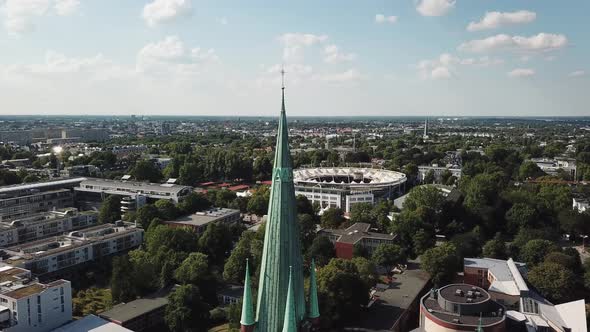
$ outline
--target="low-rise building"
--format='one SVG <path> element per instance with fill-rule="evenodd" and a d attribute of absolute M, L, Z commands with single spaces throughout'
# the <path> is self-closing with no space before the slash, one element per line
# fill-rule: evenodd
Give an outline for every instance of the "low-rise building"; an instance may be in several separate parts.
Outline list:
<path fill-rule="evenodd" d="M 63 233 L 81 229 L 95 225 L 98 221 L 98 213 L 94 211 L 88 211 L 80 212 L 74 208 L 58 210 L 34 214 L 26 217 L 18 218 L 9 222 L 0 222 L 0 247 L 10 246 L 19 243 L 34 241 L 52 236 L 61 235 Z"/>
<path fill-rule="evenodd" d="M 420 328 L 416 331 L 431 332 L 450 332 L 471 331 L 502 332 L 507 331 L 506 326 L 506 311 L 504 306 L 493 300 L 488 292 L 481 287 L 465 284 L 451 284 L 438 289 L 434 289 L 423 297 L 420 302 Z"/>
<path fill-rule="evenodd" d="M 505 260 L 486 258 L 464 258 L 464 282 L 487 289 L 493 300 L 503 304 L 507 309 L 508 324 L 512 330 L 571 332 L 580 332 L 587 331 L 585 308 L 585 303 L 583 299 L 556 305 L 543 298 L 540 294 L 529 288 L 525 280 L 527 271 L 524 263 L 515 262 L 511 259 Z"/>
<path fill-rule="evenodd" d="M 436 183 L 440 183 L 442 180 L 442 174 L 449 170 L 451 175 L 458 179 L 461 178 L 462 172 L 461 168 L 457 165 L 453 165 L 451 164 L 443 166 L 439 166 L 438 164 L 434 164 L 430 166 L 418 166 L 418 178 L 421 183 L 424 183 L 426 178 L 428 174 L 432 172 L 434 179 Z"/>
<path fill-rule="evenodd" d="M 193 214 L 184 216 L 172 221 L 165 221 L 164 223 L 171 227 L 187 227 L 192 229 L 199 234 L 204 232 L 207 226 L 212 223 L 220 223 L 228 225 L 240 223 L 241 219 L 239 210 L 224 208 L 213 208 L 206 211 L 197 212 Z"/>
<path fill-rule="evenodd" d="M 163 330 L 166 328 L 158 329 L 158 327 L 163 327 L 164 323 L 164 315 L 166 307 L 168 303 L 168 297 L 175 287 L 168 287 L 151 295 L 125 303 L 119 304 L 99 315 L 101 318 L 128 329 L 136 332 L 149 331 L 147 330 L 156 331 Z"/>
<path fill-rule="evenodd" d="M 104 319 L 91 314 L 79 319 L 71 322 L 65 325 L 55 329 L 50 332 L 133 332 L 132 330 L 128 329 Z"/>
<path fill-rule="evenodd" d="M 31 277 L 31 272 L 25 269 L 11 266 L 1 266 L 0 271 L 0 327 L 3 332 L 48 332 L 72 320 L 72 299 L 70 282 L 66 280 L 58 280 L 47 283 L 41 283 Z"/>
<path fill-rule="evenodd" d="M 80 200 L 87 200 L 102 201 L 105 195 L 112 195 L 125 196 L 134 198 L 139 195 L 147 197 L 148 200 L 155 201 L 161 199 L 166 199 L 178 203 L 192 192 L 192 187 L 173 184 L 159 184 L 122 180 L 94 179 L 86 179 L 81 182 L 79 187 L 75 189 L 78 196 L 80 196 Z"/>
<path fill-rule="evenodd" d="M 354 246 L 357 245 L 365 249 L 370 255 L 375 248 L 381 244 L 394 244 L 397 236 L 393 234 L 384 234 L 370 231 L 371 225 L 366 223 L 356 223 L 345 229 L 323 229 L 318 232 L 318 235 L 327 236 L 334 245 L 336 252 L 336 256 L 339 258 L 349 259 L 353 258 Z"/>
<path fill-rule="evenodd" d="M 585 196 L 581 195 L 577 195 L 572 198 L 572 208 L 580 213 L 585 212 L 590 210 L 590 197 Z"/>
<path fill-rule="evenodd" d="M 572 158 L 560 157 L 556 157 L 552 159 L 546 158 L 532 158 L 531 161 L 535 163 L 541 170 L 549 175 L 558 175 L 560 170 L 567 174 L 573 179 L 575 178 L 577 169 L 576 164 L 576 159 Z"/>
<path fill-rule="evenodd" d="M 0 221 L 5 221 L 29 215 L 33 213 L 44 212 L 74 206 L 74 193 L 73 188 L 78 186 L 86 178 L 73 178 L 67 179 L 39 182 L 0 187 Z"/>
<path fill-rule="evenodd" d="M 65 235 L 23 244 L 7 248 L 3 251 L 9 256 L 4 262 L 13 266 L 25 268 L 31 270 L 34 274 L 42 276 L 47 275 L 61 275 L 66 270 L 108 255 L 126 251 L 139 246 L 143 240 L 144 230 L 133 225 L 118 222 L 114 224 L 106 224 L 75 231 Z"/>
<path fill-rule="evenodd" d="M 240 285 L 228 285 L 222 289 L 217 292 L 218 301 L 220 305 L 226 305 L 235 304 L 239 302 L 243 297 L 244 287 Z"/>

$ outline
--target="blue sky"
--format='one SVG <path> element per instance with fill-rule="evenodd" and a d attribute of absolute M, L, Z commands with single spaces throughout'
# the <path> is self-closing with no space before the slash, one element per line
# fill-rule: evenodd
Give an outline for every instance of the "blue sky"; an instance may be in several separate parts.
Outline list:
<path fill-rule="evenodd" d="M 275 115 L 280 104 L 280 68 L 283 64 L 287 72 L 287 107 L 290 115 L 499 115 L 590 115 L 590 24 L 586 18 L 590 5 L 587 0 L 569 0 L 565 3 L 552 0 L 326 0 L 319 1 L 132 0 L 0 0 L 0 114 L 52 114 Z"/>

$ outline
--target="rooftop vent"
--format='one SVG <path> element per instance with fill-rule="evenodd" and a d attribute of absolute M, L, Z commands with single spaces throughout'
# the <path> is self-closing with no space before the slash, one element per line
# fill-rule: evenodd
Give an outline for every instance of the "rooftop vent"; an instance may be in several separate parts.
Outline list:
<path fill-rule="evenodd" d="M 456 289 L 455 294 L 456 296 L 460 296 L 463 297 L 463 291 L 460 289 Z"/>

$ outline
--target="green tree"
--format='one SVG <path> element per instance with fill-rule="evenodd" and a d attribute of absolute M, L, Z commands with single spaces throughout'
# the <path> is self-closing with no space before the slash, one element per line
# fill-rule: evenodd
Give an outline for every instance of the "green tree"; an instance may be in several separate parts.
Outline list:
<path fill-rule="evenodd" d="M 168 249 L 177 252 L 195 252 L 198 246 L 198 238 L 196 234 L 190 230 L 183 228 L 174 228 L 163 225 L 157 225 L 159 226 L 149 228 L 146 234 L 146 247 L 148 252 L 155 254 L 162 248 Z"/>
<path fill-rule="evenodd" d="M 393 266 L 397 264 L 402 263 L 405 258 L 403 254 L 402 248 L 398 245 L 394 244 L 379 244 L 375 249 L 372 254 L 371 260 L 377 265 L 385 267 L 389 272 Z"/>
<path fill-rule="evenodd" d="M 248 203 L 247 208 L 248 212 L 261 216 L 267 214 L 268 210 L 268 206 L 270 197 L 270 192 L 267 186 L 260 186 L 254 193 L 250 199 Z"/>
<path fill-rule="evenodd" d="M 133 268 L 127 255 L 113 257 L 112 263 L 111 286 L 112 298 L 114 302 L 127 302 L 135 298 L 136 296 L 135 286 L 133 278 Z"/>
<path fill-rule="evenodd" d="M 200 193 L 196 193 L 192 192 L 183 199 L 178 205 L 179 210 L 184 214 L 190 214 L 207 209 L 213 204 L 208 200 L 206 196 Z"/>
<path fill-rule="evenodd" d="M 525 180 L 531 178 L 536 178 L 545 175 L 545 174 L 537 165 L 537 164 L 531 161 L 527 161 L 523 163 L 522 164 L 519 169 L 519 177 L 521 180 Z"/>
<path fill-rule="evenodd" d="M 118 196 L 112 195 L 104 199 L 101 206 L 99 210 L 99 222 L 104 224 L 105 223 L 113 223 L 116 221 L 121 219 L 121 212 L 120 197 Z"/>
<path fill-rule="evenodd" d="M 199 285 L 200 282 L 208 278 L 210 273 L 209 268 L 207 255 L 198 252 L 196 253 L 191 253 L 181 264 L 175 271 L 175 279 L 180 282 L 184 284 L 188 284 Z"/>
<path fill-rule="evenodd" d="M 535 239 L 527 242 L 525 246 L 521 250 L 520 256 L 523 261 L 531 268 L 542 262 L 547 254 L 554 251 L 559 251 L 559 249 L 553 242 L 546 240 L 539 239 Z"/>
<path fill-rule="evenodd" d="M 435 285 L 442 285 L 444 282 L 449 281 L 453 278 L 454 274 L 458 269 L 460 264 L 459 260 L 460 258 L 456 248 L 452 243 L 448 242 L 441 245 L 427 250 L 421 255 L 422 268 L 430 274 Z"/>
<path fill-rule="evenodd" d="M 425 174 L 423 183 L 428 184 L 433 184 L 435 181 L 435 175 L 433 170 L 430 170 Z"/>
<path fill-rule="evenodd" d="M 202 251 L 208 255 L 211 263 L 220 266 L 222 265 L 226 257 L 232 249 L 232 237 L 231 230 L 225 224 L 209 223 L 198 241 L 199 247 Z"/>
<path fill-rule="evenodd" d="M 141 225 L 144 230 L 147 230 L 150 224 L 153 219 L 158 217 L 159 213 L 158 208 L 151 204 L 146 204 L 137 210 L 135 214 L 135 220 Z"/>
<path fill-rule="evenodd" d="M 544 259 L 544 263 L 553 263 L 561 265 L 568 270 L 573 271 L 579 266 L 579 257 L 573 257 L 564 253 L 555 251 L 556 252 L 551 252 L 546 255 Z"/>
<path fill-rule="evenodd" d="M 300 240 L 303 253 L 310 247 L 312 243 L 316 236 L 316 224 L 312 216 L 308 214 L 299 214 L 298 217 L 299 226 L 300 234 Z"/>
<path fill-rule="evenodd" d="M 336 229 L 340 227 L 345 221 L 343 211 L 339 208 L 330 208 L 325 210 L 321 216 L 321 225 L 323 228 Z"/>
<path fill-rule="evenodd" d="M 507 226 L 510 233 L 513 234 L 517 232 L 521 227 L 527 228 L 532 227 L 538 218 L 536 210 L 528 205 L 523 203 L 516 203 L 507 211 L 505 217 L 507 221 Z"/>
<path fill-rule="evenodd" d="M 321 266 L 325 265 L 336 255 L 335 251 L 334 246 L 328 238 L 324 236 L 317 236 L 313 241 L 307 252 L 307 261 L 311 261 L 311 259 L 315 259 L 316 265 Z"/>
<path fill-rule="evenodd" d="M 139 295 L 147 294 L 157 289 L 159 285 L 154 277 L 160 272 L 156 267 L 151 254 L 143 250 L 137 249 L 129 252 L 129 261 L 133 269 L 132 276 L 135 287 Z"/>
<path fill-rule="evenodd" d="M 156 183 L 162 180 L 163 176 L 158 166 L 154 162 L 147 160 L 139 160 L 131 170 L 130 173 L 137 181 L 148 181 L 154 183 Z"/>
<path fill-rule="evenodd" d="M 354 224 L 355 223 L 366 223 L 374 225 L 376 221 L 373 215 L 373 205 L 369 203 L 358 203 L 352 205 L 350 213 L 350 222 Z"/>
<path fill-rule="evenodd" d="M 575 276 L 572 271 L 563 267 L 563 265 L 549 262 L 545 262 L 533 267 L 528 274 L 528 281 L 546 298 L 553 302 L 560 303 L 572 300 L 575 296 L 577 292 L 577 281 Z"/>
<path fill-rule="evenodd" d="M 161 199 L 155 202 L 155 206 L 158 210 L 159 216 L 164 220 L 168 221 L 173 220 L 177 218 L 179 214 L 179 211 L 175 204 L 171 201 L 166 199 Z"/>
<path fill-rule="evenodd" d="M 305 196 L 301 195 L 297 195 L 296 200 L 296 202 L 298 214 L 305 214 L 309 215 L 313 217 L 315 214 L 315 212 L 311 202 Z"/>
<path fill-rule="evenodd" d="M 167 325 L 171 332 L 207 332 L 209 325 L 209 306 L 203 302 L 201 296 L 197 287 L 189 284 L 177 287 L 169 296 L 164 318 Z"/>
<path fill-rule="evenodd" d="M 507 254 L 507 248 L 505 243 L 502 239 L 500 233 L 497 233 L 494 238 L 486 242 L 483 248 L 483 256 L 487 258 L 506 259 L 508 255 Z"/>
<path fill-rule="evenodd" d="M 360 306 L 365 305 L 368 301 L 368 297 L 369 287 L 360 275 L 356 264 L 349 260 L 337 259 L 332 259 L 327 265 L 319 269 L 317 274 L 318 292 L 320 303 L 320 309 L 322 313 L 321 319 L 326 326 L 337 327 L 342 326 L 348 322 L 354 321 L 358 314 Z"/>

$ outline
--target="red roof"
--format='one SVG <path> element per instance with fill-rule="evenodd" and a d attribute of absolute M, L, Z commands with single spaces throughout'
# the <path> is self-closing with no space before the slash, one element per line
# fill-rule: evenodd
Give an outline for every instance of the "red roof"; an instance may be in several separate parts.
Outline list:
<path fill-rule="evenodd" d="M 272 181 L 270 180 L 266 180 L 268 181 L 262 181 L 261 184 L 268 185 L 272 185 Z"/>
<path fill-rule="evenodd" d="M 241 184 L 243 185 L 239 185 L 233 186 L 228 188 L 228 190 L 233 191 L 238 191 L 242 190 L 249 189 L 249 186 L 247 185 Z"/>
<path fill-rule="evenodd" d="M 199 184 L 201 185 L 199 186 L 210 186 L 215 184 L 217 182 L 204 182 Z"/>
<path fill-rule="evenodd" d="M 228 183 L 222 183 L 217 186 L 221 188 L 224 187 L 229 187 L 232 185 Z"/>

